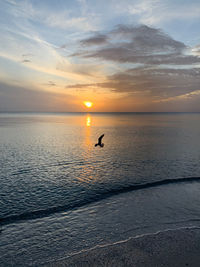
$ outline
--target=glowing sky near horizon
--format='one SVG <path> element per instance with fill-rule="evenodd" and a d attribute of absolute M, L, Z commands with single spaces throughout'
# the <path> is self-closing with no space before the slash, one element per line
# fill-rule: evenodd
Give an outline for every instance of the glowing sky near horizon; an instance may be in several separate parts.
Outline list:
<path fill-rule="evenodd" d="M 0 111 L 83 111 L 87 109 L 82 103 L 88 99 L 95 104 L 89 109 L 93 111 L 200 111 L 200 2 L 196 0 L 125 0 L 121 1 L 72 0 L 45 1 L 33 0 L 0 0 L 1 7 L 0 12 Z"/>

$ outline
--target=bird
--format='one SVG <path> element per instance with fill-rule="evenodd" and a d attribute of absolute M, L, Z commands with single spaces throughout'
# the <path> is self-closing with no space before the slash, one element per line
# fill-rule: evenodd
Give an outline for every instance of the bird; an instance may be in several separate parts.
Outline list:
<path fill-rule="evenodd" d="M 101 147 L 105 146 L 104 145 L 104 143 L 102 143 L 102 139 L 104 136 L 104 134 L 102 134 L 98 139 L 98 143 L 96 145 L 95 143 L 95 147 L 99 145 Z"/>

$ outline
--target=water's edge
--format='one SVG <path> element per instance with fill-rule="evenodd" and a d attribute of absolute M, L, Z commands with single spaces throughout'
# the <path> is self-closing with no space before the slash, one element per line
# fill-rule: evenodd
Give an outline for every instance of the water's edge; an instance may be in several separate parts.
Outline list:
<path fill-rule="evenodd" d="M 64 211 L 74 210 L 89 204 L 95 202 L 108 198 L 114 195 L 117 195 L 121 193 L 125 193 L 127 192 L 139 190 L 171 184 L 183 183 L 200 182 L 200 177 L 184 177 L 186 178 L 182 178 L 166 179 L 162 180 L 148 183 L 140 184 L 136 184 L 124 187 L 118 189 L 114 189 L 109 191 L 101 192 L 98 194 L 92 196 L 80 202 L 74 204 L 58 206 L 47 209 L 42 210 L 38 210 L 17 215 L 13 215 L 1 218 L 0 219 L 0 225 L 5 225 L 31 219 L 42 218 L 50 215 L 56 213 Z"/>
<path fill-rule="evenodd" d="M 151 262 L 152 254 L 157 254 L 155 257 L 156 261 L 161 260 L 165 261 L 165 265 L 161 266 L 175 266 L 168 263 L 166 258 L 172 256 L 169 254 L 174 254 L 173 256 L 178 257 L 179 261 L 183 256 L 184 260 L 191 261 L 190 256 L 191 250 L 193 250 L 193 256 L 196 254 L 195 260 L 197 265 L 191 265 L 194 266 L 199 266 L 198 264 L 197 257 L 200 258 L 200 245 L 197 246 L 200 240 L 200 227 L 193 226 L 195 227 L 183 227 L 175 229 L 168 229 L 151 233 L 143 234 L 128 238 L 128 239 L 119 241 L 114 243 L 102 245 L 98 245 L 92 248 L 87 250 L 83 250 L 67 257 L 61 258 L 55 261 L 53 260 L 43 263 L 37 266 L 44 266 L 48 267 L 59 266 L 79 266 L 80 262 L 82 266 L 99 266 L 96 264 L 104 264 L 100 266 L 115 266 L 116 261 L 119 264 L 116 266 L 130 266 L 125 264 L 127 260 L 127 256 L 133 262 L 137 261 L 137 266 L 150 266 L 144 263 L 150 264 Z M 179 251 L 180 247 L 184 246 L 188 248 L 184 253 L 177 255 L 177 250 Z M 151 254 L 147 255 L 141 259 L 141 254 L 147 251 L 151 251 Z M 163 259 L 159 259 L 160 254 L 162 255 Z M 122 263 L 124 264 L 120 265 L 120 262 Z M 185 259 L 185 254 L 187 257 Z M 140 253 L 137 252 L 140 250 Z M 186 266 L 188 265 L 186 262 Z"/>

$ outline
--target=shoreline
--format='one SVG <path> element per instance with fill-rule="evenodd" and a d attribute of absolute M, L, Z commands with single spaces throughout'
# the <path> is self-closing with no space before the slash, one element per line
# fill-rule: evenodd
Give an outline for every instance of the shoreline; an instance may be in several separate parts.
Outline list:
<path fill-rule="evenodd" d="M 89 266 L 108 266 L 114 267 L 135 266 L 139 267 L 146 266 L 154 266 L 183 267 L 183 266 L 198 267 L 200 260 L 200 227 L 188 227 L 186 228 L 181 228 L 173 230 L 170 229 L 150 234 L 145 234 L 130 238 L 126 240 L 102 246 L 97 246 L 89 250 L 77 253 L 69 257 L 46 263 L 42 265 L 47 267 L 80 266 L 84 267 Z"/>

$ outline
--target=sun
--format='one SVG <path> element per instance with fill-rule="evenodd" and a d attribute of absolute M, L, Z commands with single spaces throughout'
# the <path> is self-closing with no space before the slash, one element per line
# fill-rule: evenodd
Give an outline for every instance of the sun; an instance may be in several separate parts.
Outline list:
<path fill-rule="evenodd" d="M 84 104 L 87 108 L 91 108 L 93 105 L 94 104 L 90 101 L 85 101 L 83 102 Z"/>

